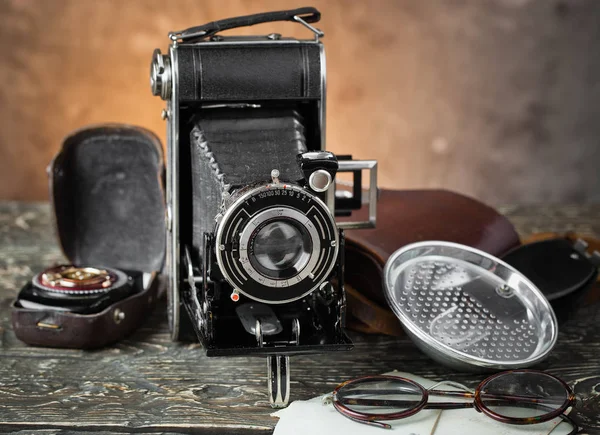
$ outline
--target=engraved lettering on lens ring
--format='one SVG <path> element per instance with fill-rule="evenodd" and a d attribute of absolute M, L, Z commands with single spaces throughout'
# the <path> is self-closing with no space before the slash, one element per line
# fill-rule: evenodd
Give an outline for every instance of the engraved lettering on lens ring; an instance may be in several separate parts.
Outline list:
<path fill-rule="evenodd" d="M 107 292 L 127 282 L 127 275 L 120 270 L 104 268 L 84 267 L 78 267 L 70 265 L 61 265 L 46 270 L 33 278 L 33 284 L 40 289 L 57 293 L 75 295 L 84 295 L 102 293 Z"/>
<path fill-rule="evenodd" d="M 216 259 L 223 275 L 230 285 L 249 298 L 262 302 L 276 304 L 290 302 L 301 298 L 312 292 L 328 277 L 336 263 L 339 245 L 337 228 L 332 215 L 322 201 L 299 186 L 279 184 L 259 186 L 247 192 L 235 201 L 227 210 L 217 228 L 215 240 L 216 246 L 224 245 L 225 249 L 215 249 Z M 278 228 L 285 227 L 293 237 L 301 238 L 305 252 L 299 254 L 290 265 L 272 270 L 261 264 L 254 251 L 260 233 L 267 227 L 275 223 L 281 223 Z M 309 257 L 305 258 L 307 246 L 310 248 Z"/>

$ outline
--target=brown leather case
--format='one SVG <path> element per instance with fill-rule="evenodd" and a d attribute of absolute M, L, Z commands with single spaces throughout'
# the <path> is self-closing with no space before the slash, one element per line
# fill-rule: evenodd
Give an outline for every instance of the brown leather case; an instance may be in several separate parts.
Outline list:
<path fill-rule="evenodd" d="M 152 273 L 152 278 L 142 291 L 114 304 L 100 313 L 84 315 L 50 310 L 34 310 L 21 307 L 17 301 L 13 304 L 12 317 L 13 328 L 17 337 L 28 344 L 43 346 L 79 348 L 96 348 L 117 341 L 137 329 L 147 317 L 159 296 L 162 288 L 159 273 L 163 266 L 165 251 L 165 207 L 163 181 L 164 168 L 162 147 L 158 138 L 148 130 L 126 125 L 108 124 L 88 127 L 74 132 L 65 139 L 62 148 L 49 167 L 51 205 L 54 211 L 57 234 L 64 254 L 75 265 L 101 266 L 133 271 Z"/>
<path fill-rule="evenodd" d="M 446 241 L 464 244 L 484 251 L 499 257 L 520 244 L 518 235 L 511 223 L 494 209 L 474 199 L 447 190 L 381 190 L 377 210 L 377 223 L 375 229 L 347 231 L 345 276 L 348 310 L 347 327 L 361 332 L 403 335 L 400 322 L 388 307 L 383 293 L 382 280 L 383 266 L 391 254 L 401 247 L 411 243 L 428 240 Z M 366 218 L 366 210 L 361 210 L 351 219 Z"/>

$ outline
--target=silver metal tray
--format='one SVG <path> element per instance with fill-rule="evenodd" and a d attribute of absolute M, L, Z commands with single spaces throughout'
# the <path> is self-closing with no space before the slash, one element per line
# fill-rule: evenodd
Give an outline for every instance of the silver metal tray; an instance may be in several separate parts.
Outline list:
<path fill-rule="evenodd" d="M 527 367 L 539 362 L 547 356 L 556 343 L 558 330 L 556 317 L 550 305 L 539 289 L 518 271 L 502 261 L 486 253 L 470 247 L 449 242 L 429 241 L 408 245 L 395 252 L 387 262 L 384 271 L 385 295 L 390 306 L 401 321 L 405 330 L 421 350 L 437 361 L 459 370 L 504 369 Z"/>

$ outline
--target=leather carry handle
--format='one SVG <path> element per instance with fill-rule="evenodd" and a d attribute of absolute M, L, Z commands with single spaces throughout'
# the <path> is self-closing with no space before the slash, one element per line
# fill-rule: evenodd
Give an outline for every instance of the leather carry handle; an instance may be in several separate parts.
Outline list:
<path fill-rule="evenodd" d="M 288 21 L 310 23 L 320 22 L 321 14 L 315 7 L 303 7 L 297 9 L 255 14 L 225 19 L 186 29 L 182 31 L 169 33 L 169 37 L 174 40 L 188 41 L 199 38 L 207 38 L 221 31 L 236 28 L 250 26 L 263 23 L 281 21 Z"/>

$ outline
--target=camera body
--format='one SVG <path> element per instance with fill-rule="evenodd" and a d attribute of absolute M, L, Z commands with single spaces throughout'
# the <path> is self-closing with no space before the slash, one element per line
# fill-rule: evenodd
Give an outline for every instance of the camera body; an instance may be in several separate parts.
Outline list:
<path fill-rule="evenodd" d="M 167 56 L 156 50 L 151 65 L 151 91 L 167 101 L 163 116 L 167 121 L 167 267 L 170 328 L 173 340 L 200 339 L 209 356 L 263 355 L 268 357 L 269 392 L 273 406 L 285 406 L 289 398 L 289 355 L 352 349 L 352 344 L 344 331 L 345 314 L 344 271 L 344 228 L 372 227 L 375 222 L 376 184 L 376 161 L 354 161 L 325 151 L 325 58 L 321 32 L 310 25 L 321 18 L 313 7 L 228 19 L 170 34 L 171 44 Z M 314 39 L 302 40 L 277 35 L 225 37 L 215 34 L 222 30 L 272 21 L 296 21 L 314 32 Z M 347 215 L 362 204 L 361 173 L 370 169 L 369 220 L 365 222 L 336 222 L 335 215 Z M 335 177 L 340 172 L 353 172 L 354 188 L 336 196 Z"/>

